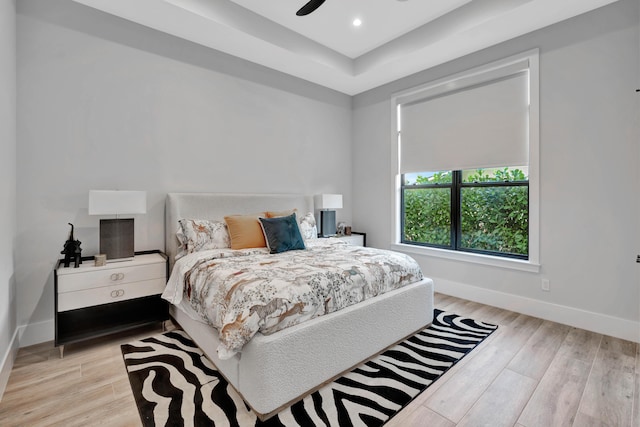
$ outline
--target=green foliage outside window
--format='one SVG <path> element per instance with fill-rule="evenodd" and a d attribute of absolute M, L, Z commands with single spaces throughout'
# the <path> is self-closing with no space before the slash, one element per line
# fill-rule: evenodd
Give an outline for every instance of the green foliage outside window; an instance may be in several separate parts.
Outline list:
<path fill-rule="evenodd" d="M 488 170 L 462 171 L 460 218 L 460 240 L 457 244 L 458 248 L 527 256 L 528 251 L 528 186 L 491 185 L 492 182 L 525 182 L 529 179 L 521 169 L 505 168 Z M 452 247 L 451 236 L 451 194 L 452 172 L 438 172 L 428 176 L 418 175 L 413 178 L 411 184 L 404 186 L 404 241 L 422 243 L 439 246 Z M 427 188 L 412 188 L 413 185 L 434 185 Z M 484 183 L 479 186 L 465 185 L 473 183 Z"/>
<path fill-rule="evenodd" d="M 504 182 L 508 181 L 513 182 L 526 181 L 529 179 L 522 169 L 502 168 L 500 169 L 492 169 L 488 170 L 482 169 L 478 169 L 474 171 L 463 171 L 463 182 L 469 183 L 478 182 Z"/>
<path fill-rule="evenodd" d="M 451 193 L 449 188 L 414 189 L 405 191 L 405 221 L 404 234 L 407 241 L 426 243 L 435 245 L 450 246 L 451 215 L 450 211 L 451 203 Z"/>

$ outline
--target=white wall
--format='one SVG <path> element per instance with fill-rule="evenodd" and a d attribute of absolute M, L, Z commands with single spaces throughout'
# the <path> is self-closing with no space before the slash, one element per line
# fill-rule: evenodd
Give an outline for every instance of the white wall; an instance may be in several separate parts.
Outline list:
<path fill-rule="evenodd" d="M 368 232 L 367 239 L 374 246 L 389 247 L 392 198 L 392 183 L 390 174 L 391 124 L 390 98 L 393 93 L 533 48 L 540 48 L 540 113 L 541 219 L 540 248 L 541 272 L 536 274 L 415 255 L 426 274 L 436 278 L 436 290 L 629 339 L 640 340 L 640 265 L 635 262 L 636 254 L 640 254 L 640 147 L 638 93 L 640 71 L 639 4 L 636 0 L 622 0 L 609 6 L 487 49 L 354 97 L 354 227 Z M 541 292 L 542 277 L 550 279 L 551 292 Z"/>
<path fill-rule="evenodd" d="M 16 233 L 16 119 L 16 38 L 15 34 L 16 24 L 16 0 L 0 0 L 0 95 L 0 153 L 0 204 L 0 224 L 4 225 L 3 237 L 0 241 L 0 397 L 4 391 L 13 362 L 17 343 L 15 339 L 16 323 L 15 281 L 14 274 L 14 245 Z"/>
<path fill-rule="evenodd" d="M 87 216 L 88 189 L 131 189 L 148 191 L 148 213 L 136 216 L 136 250 L 164 249 L 164 198 L 167 192 L 183 191 L 303 193 L 332 192 L 344 194 L 345 206 L 339 213 L 341 220 L 351 220 L 351 97 L 276 72 L 128 22 L 66 0 L 21 0 L 18 5 L 18 147 L 17 151 L 18 213 L 18 242 L 16 246 L 16 274 L 18 286 L 18 322 L 25 326 L 20 345 L 53 339 L 53 268 L 69 232 L 68 222 L 75 223 L 75 237 L 82 241 L 83 256 L 97 253 L 99 218 Z M 329 153 L 330 158 L 318 157 L 319 151 Z"/>

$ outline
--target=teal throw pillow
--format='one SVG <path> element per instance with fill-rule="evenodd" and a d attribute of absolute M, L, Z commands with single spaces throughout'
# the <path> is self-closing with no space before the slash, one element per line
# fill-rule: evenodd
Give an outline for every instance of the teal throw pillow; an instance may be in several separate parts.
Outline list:
<path fill-rule="evenodd" d="M 296 214 L 283 217 L 269 218 L 259 218 L 270 253 L 274 254 L 288 251 L 306 249 L 296 219 Z"/>

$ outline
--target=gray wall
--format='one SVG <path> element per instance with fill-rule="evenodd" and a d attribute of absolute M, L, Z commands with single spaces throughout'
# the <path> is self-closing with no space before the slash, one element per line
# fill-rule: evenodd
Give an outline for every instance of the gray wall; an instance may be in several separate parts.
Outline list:
<path fill-rule="evenodd" d="M 0 153 L 0 223 L 4 225 L 5 231 L 4 238 L 0 240 L 0 397 L 4 389 L 13 360 L 11 355 L 12 347 L 17 344 L 12 342 L 16 328 L 16 312 L 14 266 L 14 245 L 16 233 L 16 87 L 16 38 L 15 33 L 16 23 L 16 5 L 15 0 L 0 0 Z"/>
<path fill-rule="evenodd" d="M 332 192 L 344 194 L 345 208 L 339 212 L 340 220 L 351 221 L 351 97 L 341 94 L 131 23 L 66 0 L 21 0 L 18 5 L 18 221 L 16 274 L 18 285 L 18 324 L 27 326 L 21 345 L 53 338 L 53 266 L 69 233 L 68 221 L 75 224 L 76 236 L 82 242 L 83 254 L 90 255 L 98 251 L 98 218 L 87 215 L 88 190 L 93 189 L 127 189 L 148 191 L 148 214 L 135 216 L 136 250 L 164 249 L 164 197 L 168 191 L 305 193 Z"/>
<path fill-rule="evenodd" d="M 540 48 L 540 158 L 541 272 L 536 274 L 414 255 L 421 264 L 426 275 L 436 277 L 436 289 L 522 311 L 537 305 L 536 315 L 546 316 L 545 311 L 554 312 L 556 319 L 563 310 L 571 316 L 584 316 L 582 326 L 594 318 L 634 327 L 637 336 L 640 317 L 640 269 L 634 258 L 640 251 L 640 160 L 638 123 L 640 95 L 634 92 L 640 85 L 639 3 L 635 0 L 623 0 L 609 6 L 484 50 L 354 97 L 354 227 L 368 231 L 367 240 L 374 246 L 389 247 L 392 238 L 390 229 L 392 196 L 390 157 L 391 143 L 391 94 L 533 48 Z M 550 279 L 551 292 L 541 292 L 541 277 Z"/>

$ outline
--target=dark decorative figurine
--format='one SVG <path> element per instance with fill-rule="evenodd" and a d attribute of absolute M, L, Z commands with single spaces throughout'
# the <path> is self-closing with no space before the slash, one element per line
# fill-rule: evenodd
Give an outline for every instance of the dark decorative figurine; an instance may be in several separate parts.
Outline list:
<path fill-rule="evenodd" d="M 65 242 L 63 251 L 60 252 L 65 255 L 64 260 L 64 267 L 69 267 L 71 260 L 75 261 L 74 262 L 74 268 L 78 268 L 82 262 L 81 257 L 81 242 L 74 239 L 74 228 L 73 224 L 69 223 L 71 229 L 69 237 L 67 241 Z"/>

